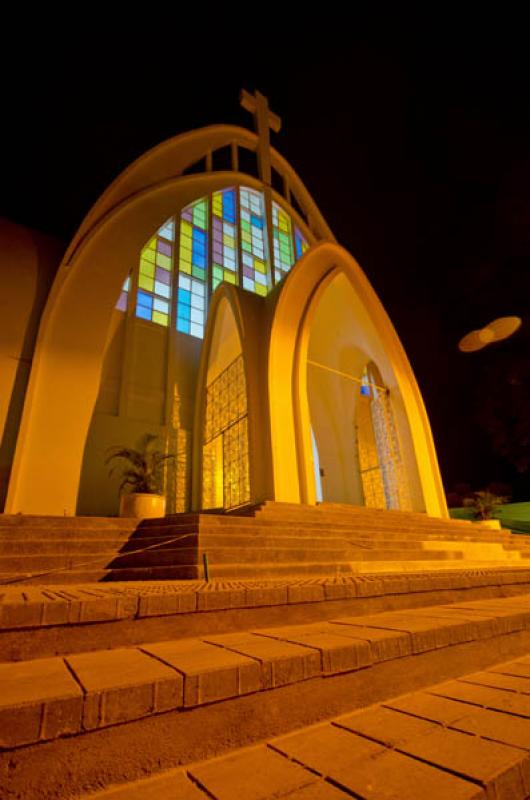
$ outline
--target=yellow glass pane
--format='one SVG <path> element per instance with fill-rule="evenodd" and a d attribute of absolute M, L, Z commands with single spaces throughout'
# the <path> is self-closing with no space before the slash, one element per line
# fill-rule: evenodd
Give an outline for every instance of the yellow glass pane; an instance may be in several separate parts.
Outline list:
<path fill-rule="evenodd" d="M 157 311 L 154 311 L 152 315 L 152 321 L 156 323 L 167 327 L 168 323 L 168 315 Z"/>
<path fill-rule="evenodd" d="M 142 289 L 153 292 L 154 287 L 154 282 L 153 278 L 140 274 L 138 281 L 138 286 Z"/>
<path fill-rule="evenodd" d="M 192 270 L 191 263 L 188 263 L 184 261 L 180 261 L 180 271 L 185 273 L 187 274 L 191 274 Z"/>
<path fill-rule="evenodd" d="M 141 256 L 141 258 L 154 264 L 155 260 L 155 252 L 149 249 L 150 248 L 146 248 L 142 251 Z"/>
<path fill-rule="evenodd" d="M 146 276 L 150 277 L 154 277 L 155 269 L 155 265 L 141 258 L 140 265 L 140 273 Z"/>
<path fill-rule="evenodd" d="M 167 256 L 158 252 L 156 259 L 157 265 L 167 270 L 171 270 L 171 259 Z"/>
<path fill-rule="evenodd" d="M 145 249 L 156 250 L 156 246 L 157 240 L 155 236 L 154 238 L 150 240 Z"/>
<path fill-rule="evenodd" d="M 267 287 L 257 283 L 255 283 L 255 291 L 258 295 L 265 296 L 267 293 Z"/>
<path fill-rule="evenodd" d="M 224 270 L 224 280 L 229 283 L 236 285 L 236 277 L 235 273 L 228 270 Z"/>
<path fill-rule="evenodd" d="M 258 271 L 263 274 L 266 274 L 267 271 L 266 264 L 262 261 L 256 258 L 254 260 L 254 268 Z"/>
<path fill-rule="evenodd" d="M 231 247 L 235 247 L 235 239 L 234 237 L 227 234 L 224 234 L 223 238 L 223 242 L 225 246 Z"/>
<path fill-rule="evenodd" d="M 214 194 L 213 197 L 213 207 L 212 205 L 214 215 L 222 217 L 222 198 L 220 194 Z"/>
<path fill-rule="evenodd" d="M 181 224 L 181 237 L 187 237 L 191 238 L 192 234 L 192 224 L 182 219 Z"/>

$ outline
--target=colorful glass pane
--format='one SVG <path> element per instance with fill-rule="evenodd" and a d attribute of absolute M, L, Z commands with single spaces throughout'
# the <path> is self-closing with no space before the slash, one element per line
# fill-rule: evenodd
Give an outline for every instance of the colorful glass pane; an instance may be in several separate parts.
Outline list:
<path fill-rule="evenodd" d="M 208 273 L 208 198 L 202 198 L 183 209 L 181 214 L 179 271 L 176 325 L 178 331 L 203 339 L 204 331 L 206 304 L 206 281 Z"/>
<path fill-rule="evenodd" d="M 295 261 L 293 249 L 292 230 L 292 224 L 290 216 L 274 201 L 272 207 L 273 237 L 275 280 L 277 282 L 281 280 L 284 275 L 288 273 Z"/>
<path fill-rule="evenodd" d="M 295 226 L 295 250 L 296 260 L 300 259 L 303 255 L 309 248 L 309 244 L 301 232 L 298 227 Z"/>
<path fill-rule="evenodd" d="M 240 217 L 241 239 L 242 282 L 243 288 L 264 296 L 269 292 L 270 284 L 266 227 L 263 194 L 252 189 L 240 187 Z"/>
<path fill-rule="evenodd" d="M 173 262 L 174 238 L 174 220 L 170 219 L 164 223 L 154 236 L 141 251 L 139 268 L 136 316 L 166 327 L 169 325 L 171 290 L 171 275 Z"/>
<path fill-rule="evenodd" d="M 116 305 L 116 309 L 125 312 L 127 311 L 128 300 L 128 296 L 130 289 L 131 283 L 131 279 L 130 274 L 126 279 L 122 287 L 118 301 Z"/>
<path fill-rule="evenodd" d="M 238 257 L 236 215 L 236 193 L 234 188 L 213 193 L 212 200 L 212 289 L 214 291 L 220 282 L 224 281 L 238 285 Z"/>

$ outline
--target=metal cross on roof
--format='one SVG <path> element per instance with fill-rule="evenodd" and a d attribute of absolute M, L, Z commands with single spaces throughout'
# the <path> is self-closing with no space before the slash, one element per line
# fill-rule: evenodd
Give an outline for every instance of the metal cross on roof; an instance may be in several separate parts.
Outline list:
<path fill-rule="evenodd" d="M 261 180 L 270 187 L 271 181 L 270 138 L 269 128 L 278 133 L 281 127 L 281 119 L 269 109 L 268 99 L 258 91 L 253 95 L 243 89 L 240 95 L 240 103 L 243 108 L 254 115 L 256 132 L 258 136 L 258 143 L 257 152 L 259 173 Z"/>

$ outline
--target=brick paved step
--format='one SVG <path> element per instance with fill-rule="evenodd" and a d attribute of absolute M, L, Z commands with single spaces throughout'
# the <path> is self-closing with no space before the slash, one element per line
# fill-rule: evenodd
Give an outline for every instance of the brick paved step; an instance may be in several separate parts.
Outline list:
<path fill-rule="evenodd" d="M 369 741 L 358 765 L 338 784 L 358 797 L 379 797 L 362 794 L 375 773 L 366 773 L 376 762 L 372 742 L 436 767 L 471 784 L 472 794 L 458 794 L 463 784 L 426 781 L 423 770 L 407 772 L 404 762 L 393 758 L 384 772 L 396 790 L 386 796 L 443 798 L 480 797 L 486 786 L 493 798 L 525 798 L 529 772 L 520 770 L 517 751 L 511 761 L 504 749 L 478 749 L 474 714 L 486 709 L 515 718 L 503 729 L 512 739 L 511 747 L 528 750 L 528 740 L 520 747 L 524 731 L 517 719 L 530 720 L 530 688 L 522 684 L 528 660 L 501 669 L 500 678 L 491 678 L 492 665 L 524 655 L 530 644 L 530 596 L 524 595 L 360 616 L 340 616 L 328 621 L 204 635 L 196 638 L 145 643 L 141 645 L 4 664 L 0 668 L 0 793 L 20 800 L 68 797 L 121 780 L 130 780 L 176 763 L 187 764 L 237 747 L 283 736 L 276 748 L 298 763 L 311 755 L 314 774 L 323 763 L 327 770 L 348 769 L 348 763 L 327 740 L 318 739 L 310 749 L 293 736 L 293 730 L 378 703 L 404 715 L 427 719 L 437 713 L 445 727 L 476 734 L 450 746 L 432 730 L 422 744 L 407 739 L 414 726 L 371 717 L 372 709 L 340 721 L 341 729 Z M 417 695 L 463 704 L 465 709 L 452 714 L 418 704 Z M 492 739 L 492 721 L 484 738 Z M 440 680 L 446 683 L 420 692 Z M 404 692 L 415 694 L 391 700 Z"/>
<path fill-rule="evenodd" d="M 530 719 L 528 711 L 530 659 L 525 657 L 443 684 L 437 685 L 337 717 L 327 722 L 307 727 L 257 745 L 167 771 L 85 796 L 85 800 L 136 800 L 140 798 L 177 797 L 187 800 L 236 800 L 255 796 L 259 786 L 259 796 L 265 800 L 285 796 L 309 800 L 345 800 L 350 797 L 365 798 L 413 798 L 419 800 L 490 798 L 509 800 L 526 800 L 530 790 Z M 484 683 L 494 688 L 491 693 L 478 695 L 470 687 Z M 525 677 L 513 679 L 514 673 Z"/>
<path fill-rule="evenodd" d="M 447 569 L 418 572 L 416 563 L 414 571 L 376 574 L 372 572 L 355 576 L 264 580 L 214 580 L 207 583 L 202 580 L 185 580 L 168 583 L 144 581 L 93 585 L 32 586 L 26 584 L 2 587 L 0 591 L 0 660 L 21 660 L 168 639 L 181 638 L 199 633 L 245 630 L 250 627 L 324 620 L 343 615 L 351 616 L 451 602 L 510 596 L 530 592 L 530 572 L 528 568 Z"/>

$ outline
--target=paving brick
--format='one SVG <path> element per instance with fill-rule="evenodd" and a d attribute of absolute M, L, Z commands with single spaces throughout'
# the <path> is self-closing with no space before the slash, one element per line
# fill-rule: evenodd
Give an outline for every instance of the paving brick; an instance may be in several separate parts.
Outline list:
<path fill-rule="evenodd" d="M 244 588 L 239 590 L 217 591 L 202 591 L 197 593 L 197 609 L 201 611 L 221 609 L 238 608 L 246 606 L 246 592 Z"/>
<path fill-rule="evenodd" d="M 469 639 L 474 639 L 489 638 L 497 634 L 497 628 L 496 621 L 493 615 L 488 615 L 486 611 L 482 614 L 474 613 L 467 613 L 461 609 L 454 609 L 449 606 L 438 606 L 415 609 L 415 614 L 418 618 L 425 619 L 441 619 L 455 624 L 464 623 L 468 630 Z"/>
<path fill-rule="evenodd" d="M 138 617 L 160 616 L 173 614 L 195 612 L 197 603 L 197 594 L 193 592 L 184 592 L 180 593 L 142 596 L 138 598 Z"/>
<path fill-rule="evenodd" d="M 69 604 L 65 601 L 50 601 L 42 603 L 42 619 L 41 624 L 45 626 L 58 625 L 64 625 L 68 623 L 69 619 Z"/>
<path fill-rule="evenodd" d="M 245 592 L 246 600 L 246 605 L 250 607 L 256 607 L 280 605 L 287 603 L 287 586 L 279 586 L 263 587 L 254 587 L 246 588 Z"/>
<path fill-rule="evenodd" d="M 517 676 L 528 679 L 530 678 L 530 664 L 520 660 L 519 661 L 509 662 L 508 664 L 504 664 L 492 667 L 489 671 L 493 673 L 501 673 L 501 674 Z"/>
<path fill-rule="evenodd" d="M 420 691 L 387 701 L 382 705 L 387 708 L 397 710 L 424 719 L 440 723 L 449 726 L 455 726 L 460 720 L 465 719 L 469 716 L 476 713 L 477 707 L 457 700 L 431 694 L 426 691 Z"/>
<path fill-rule="evenodd" d="M 14 747 L 36 741 L 41 734 L 46 737 L 79 731 L 81 722 L 82 692 L 61 658 L 50 658 L 17 663 L 0 664 L 0 741 L 4 747 Z"/>
<path fill-rule="evenodd" d="M 440 619 L 434 620 L 418 618 L 413 612 L 391 612 L 383 614 L 363 616 L 362 621 L 365 626 L 408 633 L 411 639 L 413 653 L 418 653 L 470 640 L 471 635 L 464 622 L 457 621 L 453 623 Z"/>
<path fill-rule="evenodd" d="M 342 716 L 335 719 L 332 724 L 348 729 L 353 732 L 390 747 L 394 747 L 408 739 L 426 735 L 437 729 L 439 725 L 431 722 L 380 706 L 376 706 L 367 710 Z"/>
<path fill-rule="evenodd" d="M 510 713 L 523 717 L 530 718 L 530 697 L 520 695 L 502 690 L 485 687 L 458 681 L 452 681 L 429 689 L 429 693 L 459 700 L 467 703 Z"/>
<path fill-rule="evenodd" d="M 348 769 L 354 760 L 361 759 L 369 759 L 383 752 L 385 748 L 382 745 L 330 724 L 325 724 L 303 730 L 297 733 L 275 739 L 270 742 L 270 746 L 290 758 L 311 768 L 324 777 L 341 770 Z"/>
<path fill-rule="evenodd" d="M 417 800 L 484 800 L 485 795 L 482 788 L 468 781 L 396 752 L 388 751 L 371 761 L 356 762 L 355 769 L 335 774 L 334 778 L 338 783 L 366 800 L 399 800 L 409 798 Z"/>
<path fill-rule="evenodd" d="M 214 760 L 189 768 L 188 773 L 217 800 L 266 800 L 266 798 L 281 797 L 314 784 L 322 785 L 316 776 L 303 768 L 264 746 L 241 751 L 223 758 Z"/>
<path fill-rule="evenodd" d="M 39 741 L 42 715 L 42 704 L 36 703 L 30 705 L 11 708 L 5 707 L 0 709 L 0 748 L 13 748 Z"/>
<path fill-rule="evenodd" d="M 250 633 L 232 633 L 209 637 L 205 641 L 209 642 L 257 660 L 261 663 L 262 675 L 262 688 L 272 688 L 304 680 L 321 674 L 321 660 L 320 653 L 316 650 Z"/>
<path fill-rule="evenodd" d="M 333 632 L 333 626 L 325 623 L 316 623 L 312 625 L 288 626 L 281 628 L 267 628 L 255 632 L 261 635 L 317 649 L 321 653 L 322 671 L 327 674 L 331 674 L 358 669 L 373 662 L 370 648 L 367 642 L 338 635 Z"/>
<path fill-rule="evenodd" d="M 409 655 L 412 651 L 412 643 L 409 634 L 405 632 L 380 629 L 363 626 L 363 617 L 345 617 L 332 620 L 333 625 L 342 625 L 345 629 L 350 627 L 349 635 L 370 643 L 374 662 L 382 661 Z M 346 635 L 346 631 L 341 631 L 340 635 Z"/>
<path fill-rule="evenodd" d="M 87 710 L 85 714 L 85 727 L 93 727 L 97 711 L 97 702 L 91 695 L 101 695 L 99 710 L 99 725 L 106 725 L 138 718 L 153 712 L 155 708 L 155 687 L 161 685 L 165 703 L 160 710 L 167 710 L 167 702 L 170 697 L 174 699 L 173 709 L 182 705 L 182 677 L 174 670 L 138 650 L 131 648 L 80 654 L 68 656 L 68 663 L 87 694 Z"/>
<path fill-rule="evenodd" d="M 5 602 L 0 604 L 0 629 L 5 629 L 31 627 L 40 626 L 42 615 L 42 603 L 38 602 L 28 602 L 23 601 L 12 603 Z"/>
<path fill-rule="evenodd" d="M 508 714 L 481 708 L 474 708 L 469 715 L 454 721 L 451 726 L 458 730 L 526 750 L 530 750 L 530 720 Z"/>
<path fill-rule="evenodd" d="M 183 674 L 184 678 L 184 706 L 193 706 L 237 696 L 261 690 L 261 673 L 260 664 L 256 661 L 220 647 L 196 640 L 181 640 L 143 645 L 142 649 L 147 653 L 151 653 Z"/>
<path fill-rule="evenodd" d="M 488 616 L 493 620 L 495 635 L 506 634 L 525 629 L 526 624 L 524 613 L 518 611 L 514 608 L 509 608 L 499 605 L 494 606 L 480 602 L 472 604 L 464 604 L 455 606 L 455 611 L 460 610 L 469 614 L 476 614 L 480 616 Z"/>
<path fill-rule="evenodd" d="M 351 795 L 347 794 L 339 789 L 323 781 L 317 781 L 317 782 L 297 790 L 284 797 L 288 800 L 347 800 Z"/>
<path fill-rule="evenodd" d="M 399 744 L 399 750 L 407 754 L 466 778 L 480 782 L 488 790 L 488 796 L 500 800 L 523 800 L 527 796 L 522 768 L 522 762 L 527 759 L 527 754 L 502 744 L 488 741 L 456 731 L 438 728 L 427 734 L 408 739 Z"/>
<path fill-rule="evenodd" d="M 135 781 L 124 786 L 109 789 L 89 796 L 91 800 L 206 800 L 207 795 L 190 780 L 183 770 L 170 772 L 156 777 Z"/>
<path fill-rule="evenodd" d="M 61 658 L 48 658 L 22 662 L 0 664 L 0 707 L 9 707 L 34 703 L 40 703 L 62 698 L 82 696 L 82 692 Z"/>
<path fill-rule="evenodd" d="M 471 683 L 518 693 L 525 695 L 530 695 L 530 680 L 527 678 L 508 675 L 487 671 L 482 671 L 467 675 L 461 679 L 467 683 Z"/>
<path fill-rule="evenodd" d="M 288 603 L 318 602 L 325 599 L 324 588 L 322 584 L 309 584 L 305 585 L 288 585 Z"/>

